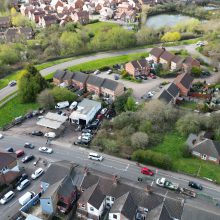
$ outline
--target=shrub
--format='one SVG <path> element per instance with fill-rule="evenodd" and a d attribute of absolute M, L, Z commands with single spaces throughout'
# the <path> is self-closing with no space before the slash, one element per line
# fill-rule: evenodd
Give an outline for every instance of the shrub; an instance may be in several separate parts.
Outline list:
<path fill-rule="evenodd" d="M 105 66 L 98 69 L 101 71 L 106 71 L 110 69 L 110 67 L 109 66 Z"/>
<path fill-rule="evenodd" d="M 142 132 L 138 132 L 134 133 L 131 137 L 131 139 L 132 145 L 134 149 L 138 149 L 142 148 L 142 149 L 146 148 L 149 142 L 149 139 L 147 134 Z"/>

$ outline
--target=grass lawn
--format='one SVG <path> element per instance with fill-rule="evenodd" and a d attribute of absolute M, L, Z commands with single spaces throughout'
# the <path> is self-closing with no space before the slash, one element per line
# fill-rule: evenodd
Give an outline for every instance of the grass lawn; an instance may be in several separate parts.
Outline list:
<path fill-rule="evenodd" d="M 205 178 L 209 178 L 213 180 L 216 180 L 219 184 L 220 182 L 220 166 L 214 164 L 209 162 L 200 160 L 196 158 L 183 158 L 182 153 L 186 139 L 180 136 L 176 133 L 174 133 L 176 132 L 165 135 L 164 141 L 153 149 L 154 151 L 169 155 L 170 157 L 173 161 L 174 165 L 173 169 L 176 171 L 185 173 L 193 175 L 197 175 L 200 168 L 200 171 L 198 176 Z"/>
<path fill-rule="evenodd" d="M 0 127 L 2 127 L 7 124 L 9 123 L 15 118 L 26 113 L 31 110 L 38 109 L 39 107 L 39 105 L 37 103 L 21 104 L 19 98 L 19 96 L 17 96 L 11 100 L 5 104 L 5 105 L 0 108 L 0 116 L 1 114 L 0 121 Z"/>
<path fill-rule="evenodd" d="M 96 22 L 98 23 L 94 23 L 86 25 L 85 28 L 89 30 L 91 32 L 95 34 L 96 34 L 101 31 L 102 31 L 102 32 L 112 28 L 113 27 L 119 27 L 119 25 L 115 23 L 105 22 Z"/>
<path fill-rule="evenodd" d="M 185 101 L 181 102 L 181 104 L 179 106 L 186 108 L 195 110 L 197 106 L 197 103 L 192 101 Z"/>

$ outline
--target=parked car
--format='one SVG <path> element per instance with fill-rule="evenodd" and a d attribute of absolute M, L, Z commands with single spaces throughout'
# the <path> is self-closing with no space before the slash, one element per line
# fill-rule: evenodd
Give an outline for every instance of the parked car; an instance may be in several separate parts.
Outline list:
<path fill-rule="evenodd" d="M 4 137 L 3 134 L 0 133 L 0 139 L 2 139 Z"/>
<path fill-rule="evenodd" d="M 205 44 L 205 43 L 201 41 L 198 41 L 196 44 L 196 45 L 201 47 L 206 45 Z"/>
<path fill-rule="evenodd" d="M 14 152 L 14 149 L 11 147 L 7 148 L 6 147 L 6 152 L 10 152 L 10 153 Z"/>
<path fill-rule="evenodd" d="M 114 75 L 114 79 L 117 80 L 119 80 L 119 76 L 118 75 Z"/>
<path fill-rule="evenodd" d="M 47 134 L 46 132 L 44 136 L 48 138 L 55 138 L 56 136 L 57 135 L 53 132 L 48 132 Z"/>
<path fill-rule="evenodd" d="M 97 75 L 101 73 L 99 70 L 96 70 L 94 73 L 94 75 Z"/>
<path fill-rule="evenodd" d="M 24 116 L 26 119 L 29 119 L 33 117 L 33 113 L 32 112 L 30 112 L 28 113 Z"/>
<path fill-rule="evenodd" d="M 22 158 L 22 162 L 25 163 L 26 163 L 34 159 L 35 158 L 34 155 L 27 155 L 29 156 L 24 156 L 26 157 Z"/>
<path fill-rule="evenodd" d="M 104 117 L 104 115 L 102 114 L 98 114 L 96 117 L 96 119 L 102 120 Z"/>
<path fill-rule="evenodd" d="M 141 80 L 141 76 L 135 76 L 136 81 L 137 80 Z"/>
<path fill-rule="evenodd" d="M 153 91 L 152 93 L 151 91 L 147 93 L 147 97 L 150 98 L 152 98 L 154 96 Z"/>
<path fill-rule="evenodd" d="M 15 152 L 17 156 L 17 158 L 18 158 L 24 155 L 24 153 L 25 155 L 24 150 L 20 149 L 21 150 L 16 150 Z"/>
<path fill-rule="evenodd" d="M 17 81 L 15 80 L 13 80 L 9 82 L 8 85 L 9 86 L 11 87 L 16 85 L 17 83 Z"/>
<path fill-rule="evenodd" d="M 148 168 L 146 167 L 142 167 L 141 169 L 141 173 L 146 175 L 153 176 L 154 174 L 154 172 Z"/>
<path fill-rule="evenodd" d="M 82 129 L 82 133 L 91 133 L 92 135 L 92 130 L 90 129 Z"/>
<path fill-rule="evenodd" d="M 196 189 L 202 190 L 203 189 L 202 185 L 197 183 L 193 181 L 191 181 L 188 183 L 188 187 L 189 186 Z"/>
<path fill-rule="evenodd" d="M 33 116 L 35 116 L 39 115 L 39 110 L 34 110 L 32 113 Z"/>
<path fill-rule="evenodd" d="M 20 183 L 24 180 L 28 178 L 28 175 L 25 173 L 23 173 L 18 179 L 14 186 L 15 189 L 19 184 L 20 186 Z"/>
<path fill-rule="evenodd" d="M 15 195 L 16 194 L 12 191 L 7 192 L 2 198 L 1 197 L 0 203 L 4 205 L 5 204 L 11 200 Z"/>
<path fill-rule="evenodd" d="M 41 152 L 50 154 L 54 151 L 53 150 L 52 148 L 44 147 L 40 147 L 39 150 Z"/>
<path fill-rule="evenodd" d="M 100 113 L 104 115 L 106 114 L 104 113 L 106 113 L 108 109 L 107 108 L 103 108 Z"/>
<path fill-rule="evenodd" d="M 17 116 L 13 122 L 14 125 L 16 125 L 21 123 L 26 119 L 22 116 L 19 116 L 18 118 Z"/>
<path fill-rule="evenodd" d="M 20 191 L 21 191 L 30 185 L 30 180 L 26 179 L 24 180 L 17 186 L 17 190 Z"/>
<path fill-rule="evenodd" d="M 86 125 L 86 129 L 97 129 L 100 123 L 100 120 L 99 119 L 95 119 L 91 124 Z"/>
<path fill-rule="evenodd" d="M 141 79 L 146 80 L 148 79 L 146 75 L 141 75 L 141 77 L 140 75 Z"/>
<path fill-rule="evenodd" d="M 76 108 L 78 104 L 75 100 L 74 103 L 73 101 L 69 107 L 70 111 L 71 110 L 77 109 Z"/>
<path fill-rule="evenodd" d="M 19 203 L 23 206 L 29 202 L 35 195 L 35 193 L 33 192 L 26 192 L 25 194 L 20 197 L 18 201 L 19 201 Z"/>
<path fill-rule="evenodd" d="M 88 158 L 89 159 L 98 161 L 102 161 L 104 158 L 104 157 L 96 153 L 89 153 Z"/>
<path fill-rule="evenodd" d="M 32 144 L 27 142 L 27 143 L 24 144 L 24 148 L 34 149 L 36 147 Z"/>
<path fill-rule="evenodd" d="M 105 73 L 110 74 L 112 73 L 112 69 L 110 69 Z"/>
<path fill-rule="evenodd" d="M 39 131 L 35 131 L 37 130 L 33 131 L 32 131 L 31 135 L 36 136 L 43 136 L 44 135 L 43 132 Z"/>
<path fill-rule="evenodd" d="M 31 177 L 33 180 L 36 179 L 41 176 L 44 172 L 45 171 L 41 168 L 39 168 L 36 170 L 35 171 L 31 176 Z"/>
<path fill-rule="evenodd" d="M 62 101 L 64 102 L 60 102 L 55 105 L 56 110 L 57 109 L 61 109 L 65 108 L 69 106 L 69 102 L 67 101 Z"/>
<path fill-rule="evenodd" d="M 201 72 L 203 76 L 210 76 L 211 75 L 209 71 L 208 70 L 204 70 Z"/>

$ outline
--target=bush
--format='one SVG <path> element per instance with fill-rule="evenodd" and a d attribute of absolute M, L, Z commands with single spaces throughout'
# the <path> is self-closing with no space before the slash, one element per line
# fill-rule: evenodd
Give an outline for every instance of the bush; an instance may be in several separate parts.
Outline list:
<path fill-rule="evenodd" d="M 110 66 L 105 66 L 98 69 L 101 71 L 106 71 L 112 68 L 108 67 Z"/>
<path fill-rule="evenodd" d="M 142 132 L 138 132 L 134 133 L 131 137 L 131 139 L 132 145 L 134 149 L 138 149 L 142 148 L 143 149 L 147 147 L 149 140 L 148 135 L 146 133 Z"/>
<path fill-rule="evenodd" d="M 136 150 L 132 155 L 132 160 L 138 161 L 139 162 L 144 163 L 155 166 L 168 170 L 171 170 L 173 167 L 173 162 L 168 155 L 165 155 L 160 153 L 154 152 L 150 150 Z"/>

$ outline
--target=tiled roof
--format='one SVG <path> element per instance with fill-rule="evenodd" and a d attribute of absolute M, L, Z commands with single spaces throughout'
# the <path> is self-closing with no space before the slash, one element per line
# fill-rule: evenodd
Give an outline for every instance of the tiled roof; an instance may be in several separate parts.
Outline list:
<path fill-rule="evenodd" d="M 57 70 L 54 75 L 53 78 L 61 80 L 62 79 L 63 79 L 66 73 L 65 70 Z"/>
<path fill-rule="evenodd" d="M 15 153 L 1 152 L 0 153 L 0 169 L 2 169 L 4 167 L 17 160 L 17 157 Z"/>
<path fill-rule="evenodd" d="M 167 91 L 168 90 L 163 90 L 163 91 L 158 98 L 159 100 L 164 101 L 167 103 L 170 103 L 171 102 L 173 98 Z"/>
<path fill-rule="evenodd" d="M 88 75 L 84 73 L 80 72 L 74 72 L 73 80 L 83 83 L 85 83 L 88 77 Z"/>
<path fill-rule="evenodd" d="M 164 49 L 156 47 L 154 48 L 150 51 L 150 55 L 152 55 L 158 58 L 159 58 L 164 51 Z"/>
<path fill-rule="evenodd" d="M 186 73 L 183 73 L 179 75 L 175 78 L 174 82 L 178 87 L 179 82 L 180 83 L 187 89 L 189 89 L 193 80 L 193 78 L 190 74 Z"/>
<path fill-rule="evenodd" d="M 173 83 L 172 82 L 168 88 L 167 87 L 167 92 L 174 97 L 176 97 L 177 96 L 179 92 L 179 88 Z"/>
<path fill-rule="evenodd" d="M 184 58 L 181 57 L 177 55 L 175 55 L 172 60 L 172 62 L 176 63 L 176 64 L 180 62 L 183 62 Z"/>
<path fill-rule="evenodd" d="M 68 70 L 66 70 L 66 74 L 64 75 L 63 80 L 70 80 L 74 77 L 74 73 Z"/>
<path fill-rule="evenodd" d="M 200 63 L 198 60 L 197 60 L 189 56 L 190 57 L 188 57 L 184 60 L 184 64 L 191 65 L 198 65 L 199 67 Z"/>
<path fill-rule="evenodd" d="M 161 54 L 160 58 L 161 58 L 169 62 L 171 62 L 171 60 L 175 57 L 173 56 L 176 56 L 171 53 L 167 51 L 165 51 Z"/>
<path fill-rule="evenodd" d="M 101 87 L 102 83 L 103 85 L 104 79 L 103 78 L 92 75 L 89 75 L 87 82 L 87 84 L 93 85 L 97 87 Z"/>
<path fill-rule="evenodd" d="M 109 79 L 105 79 L 101 87 L 111 90 L 111 91 L 115 91 L 117 88 L 119 84 L 122 84 L 120 83 L 119 83 L 113 80 Z"/>

